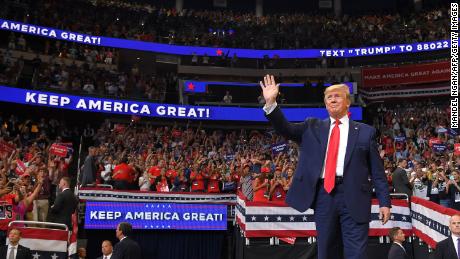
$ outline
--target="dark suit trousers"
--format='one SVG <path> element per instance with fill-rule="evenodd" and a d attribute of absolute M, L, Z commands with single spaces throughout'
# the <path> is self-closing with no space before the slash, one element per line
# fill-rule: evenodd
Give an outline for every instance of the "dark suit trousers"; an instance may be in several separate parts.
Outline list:
<path fill-rule="evenodd" d="M 325 191 L 323 186 L 323 182 L 319 181 L 317 188 L 315 206 L 314 204 L 315 216 L 315 220 L 317 233 L 318 259 L 338 259 L 342 258 L 351 259 L 367 259 L 366 249 L 367 247 L 369 223 L 358 223 L 354 221 L 345 205 L 344 188 L 343 184 L 337 184 L 330 194 Z"/>

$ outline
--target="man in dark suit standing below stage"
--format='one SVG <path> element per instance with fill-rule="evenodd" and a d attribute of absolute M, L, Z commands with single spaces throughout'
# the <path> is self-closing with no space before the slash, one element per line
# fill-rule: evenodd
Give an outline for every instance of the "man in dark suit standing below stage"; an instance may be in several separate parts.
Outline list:
<path fill-rule="evenodd" d="M 389 230 L 389 236 L 393 243 L 392 244 L 389 251 L 388 255 L 388 259 L 408 259 L 410 258 L 407 253 L 405 247 L 404 249 L 403 243 L 405 240 L 405 235 L 402 229 L 398 227 L 395 227 Z"/>
<path fill-rule="evenodd" d="M 72 190 L 70 188 L 70 178 L 66 177 L 62 177 L 59 183 L 59 188 L 62 192 L 57 195 L 54 205 L 50 208 L 50 212 L 48 215 L 48 221 L 56 223 L 60 223 L 68 225 L 69 230 L 72 230 L 72 225 L 71 218 L 76 209 L 78 201 Z"/>
<path fill-rule="evenodd" d="M 102 243 L 102 248 L 101 250 L 103 255 L 97 258 L 98 259 L 112 259 L 113 248 L 112 245 L 111 241 L 108 240 L 104 240 Z"/>
<path fill-rule="evenodd" d="M 130 223 L 122 222 L 118 224 L 116 231 L 116 236 L 120 241 L 115 245 L 112 257 L 114 259 L 142 259 L 140 245 L 139 247 L 138 243 L 129 237 L 132 231 L 132 227 Z"/>
<path fill-rule="evenodd" d="M 384 172 L 383 164 L 375 140 L 375 129 L 368 125 L 352 121 L 348 117 L 348 109 L 351 103 L 349 88 L 345 85 L 335 85 L 328 87 L 325 91 L 324 101 L 330 118 L 323 120 L 311 118 L 301 123 L 288 123 L 276 102 L 276 98 L 279 94 L 279 84 L 275 83 L 274 77 L 266 75 L 261 85 L 266 103 L 264 109 L 266 116 L 278 133 L 298 143 L 300 152 L 299 159 L 294 177 L 286 199 L 287 204 L 299 211 L 305 211 L 309 208 L 315 209 L 315 220 L 317 233 L 318 259 L 336 259 L 342 257 L 342 252 L 346 259 L 362 259 L 367 258 L 366 251 L 367 245 L 369 224 L 371 216 L 371 204 L 372 186 L 375 187 L 380 207 L 380 218 L 384 224 L 388 221 L 390 214 L 390 200 L 387 181 Z"/>
<path fill-rule="evenodd" d="M 442 241 L 438 242 L 435 251 L 435 257 L 433 258 L 440 259 L 460 259 L 460 214 L 455 214 L 450 218 L 449 223 L 449 228 L 451 232 L 451 236 L 446 239 Z"/>
<path fill-rule="evenodd" d="M 12 229 L 11 229 L 8 235 L 9 243 L 8 245 L 2 245 L 0 248 L 0 259 L 32 259 L 32 257 L 30 249 L 21 245 L 19 245 L 19 241 L 21 238 L 21 234 L 20 230 L 14 228 Z"/>

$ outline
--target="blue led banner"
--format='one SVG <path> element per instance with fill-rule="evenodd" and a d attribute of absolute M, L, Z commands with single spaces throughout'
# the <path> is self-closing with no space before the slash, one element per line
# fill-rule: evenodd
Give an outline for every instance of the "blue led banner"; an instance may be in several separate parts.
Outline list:
<path fill-rule="evenodd" d="M 230 82 L 206 81 L 186 80 L 183 83 L 183 88 L 185 92 L 204 93 L 207 91 L 207 86 L 212 85 L 222 86 L 239 87 L 260 87 L 259 83 L 252 83 Z M 305 83 L 281 83 L 280 86 L 283 87 L 305 87 Z M 354 93 L 353 89 L 357 82 L 342 82 L 349 87 L 350 94 Z M 326 87 L 331 85 L 331 83 L 324 83 L 323 86 Z M 317 87 L 317 83 L 313 86 L 313 87 Z"/>
<path fill-rule="evenodd" d="M 87 97 L 31 90 L 0 86 L 0 101 L 49 107 L 91 112 L 99 112 L 132 115 L 169 118 L 188 119 L 213 120 L 248 121 L 256 121 L 260 122 L 267 121 L 264 115 L 262 108 L 222 107 L 212 106 L 201 106 L 181 105 L 154 103 L 126 100 L 120 100 L 92 97 Z M 283 108 L 283 112 L 289 121 L 302 121 L 308 117 L 327 118 L 328 114 L 326 108 Z M 362 120 L 362 107 L 351 107 L 350 112 L 353 120 Z"/>
<path fill-rule="evenodd" d="M 206 54 L 209 56 L 218 56 L 227 55 L 231 57 L 235 54 L 241 58 L 264 58 L 264 56 L 272 57 L 276 56 L 283 59 L 302 58 L 334 57 L 338 58 L 368 56 L 391 54 L 412 53 L 424 51 L 432 51 L 450 48 L 451 42 L 449 39 L 430 42 L 414 43 L 405 43 L 392 45 L 378 46 L 344 49 L 308 49 L 286 50 L 266 50 L 244 49 L 228 48 L 200 47 L 173 45 L 122 39 L 89 35 L 46 27 L 0 19 L 0 29 L 56 39 L 98 46 L 111 47 L 178 55 L 192 55 L 195 53 L 200 56 Z"/>
<path fill-rule="evenodd" d="M 97 202 L 87 201 L 85 215 L 85 229 L 116 229 L 119 222 L 127 222 L 131 223 L 134 229 L 197 230 L 227 230 L 227 206 L 214 204 L 194 204 L 172 203 L 152 203 L 118 202 Z"/>

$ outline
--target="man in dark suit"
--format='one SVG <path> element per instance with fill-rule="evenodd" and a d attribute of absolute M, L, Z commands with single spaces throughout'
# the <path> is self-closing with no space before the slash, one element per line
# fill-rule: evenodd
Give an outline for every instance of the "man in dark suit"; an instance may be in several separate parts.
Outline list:
<path fill-rule="evenodd" d="M 80 181 L 81 186 L 84 186 L 90 184 L 95 184 L 96 182 L 96 174 L 97 170 L 96 163 L 96 155 L 97 151 L 96 148 L 91 146 L 88 150 L 88 154 L 83 164 L 79 181 Z"/>
<path fill-rule="evenodd" d="M 392 176 L 392 183 L 394 190 L 395 193 L 403 193 L 407 194 L 409 198 L 412 196 L 412 187 L 409 181 L 406 171 L 404 170 L 407 166 L 407 161 L 404 159 L 400 159 L 397 163 L 397 167 L 393 173 Z"/>
<path fill-rule="evenodd" d="M 114 259 L 142 259 L 141 253 L 141 249 L 137 242 L 130 238 L 129 235 L 131 235 L 132 227 L 130 223 L 122 222 L 118 224 L 116 231 L 116 236 L 120 241 L 115 245 L 112 257 Z"/>
<path fill-rule="evenodd" d="M 69 230 L 72 230 L 72 225 L 71 218 L 76 209 L 78 201 L 72 190 L 70 188 L 70 178 L 64 176 L 59 183 L 59 188 L 62 192 L 57 195 L 54 205 L 50 209 L 48 216 L 48 221 L 56 223 L 60 223 L 68 225 Z"/>
<path fill-rule="evenodd" d="M 0 259 L 32 259 L 32 257 L 30 249 L 21 245 L 19 245 L 19 241 L 21 238 L 21 233 L 19 229 L 14 228 L 12 229 L 11 229 L 8 235 L 9 243 L 8 245 L 2 245 L 0 248 Z"/>
<path fill-rule="evenodd" d="M 404 249 L 403 243 L 405 240 L 405 235 L 401 228 L 397 227 L 393 227 L 389 232 L 389 236 L 393 243 L 392 244 L 389 251 L 388 255 L 388 259 L 408 259 L 410 258 L 407 253 L 405 247 Z"/>
<path fill-rule="evenodd" d="M 275 100 L 279 94 L 279 84 L 275 83 L 274 77 L 267 75 L 264 79 L 264 83 L 260 82 L 266 103 L 264 109 L 267 118 L 272 124 L 277 132 L 289 139 L 293 140 L 299 144 L 299 160 L 293 180 L 286 199 L 287 204 L 301 212 L 311 208 L 315 210 L 315 220 L 317 233 L 318 259 L 334 259 L 341 258 L 342 251 L 346 259 L 358 259 L 367 258 L 366 251 L 367 245 L 369 224 L 371 217 L 371 206 L 372 186 L 374 186 L 380 206 L 380 216 L 384 225 L 390 217 L 390 200 L 387 182 L 375 139 L 375 129 L 368 125 L 352 121 L 348 117 L 348 109 L 351 103 L 349 89 L 347 85 L 334 85 L 326 88 L 324 100 L 329 116 L 326 120 L 311 118 L 301 123 L 288 123 Z"/>
<path fill-rule="evenodd" d="M 437 243 L 435 251 L 435 257 L 433 258 L 440 259 L 460 259 L 460 214 L 455 214 L 450 218 L 449 223 L 449 228 L 451 232 L 451 236 L 444 240 Z"/>

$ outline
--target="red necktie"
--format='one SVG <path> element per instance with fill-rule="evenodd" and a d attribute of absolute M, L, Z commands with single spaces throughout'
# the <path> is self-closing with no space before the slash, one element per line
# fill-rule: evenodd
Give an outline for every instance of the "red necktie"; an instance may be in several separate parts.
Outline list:
<path fill-rule="evenodd" d="M 324 183 L 324 187 L 326 192 L 330 193 L 335 185 L 336 168 L 337 166 L 338 151 L 340 139 L 340 131 L 339 127 L 340 121 L 336 119 L 334 128 L 332 130 L 329 141 L 328 145 L 326 163 L 325 170 Z"/>

